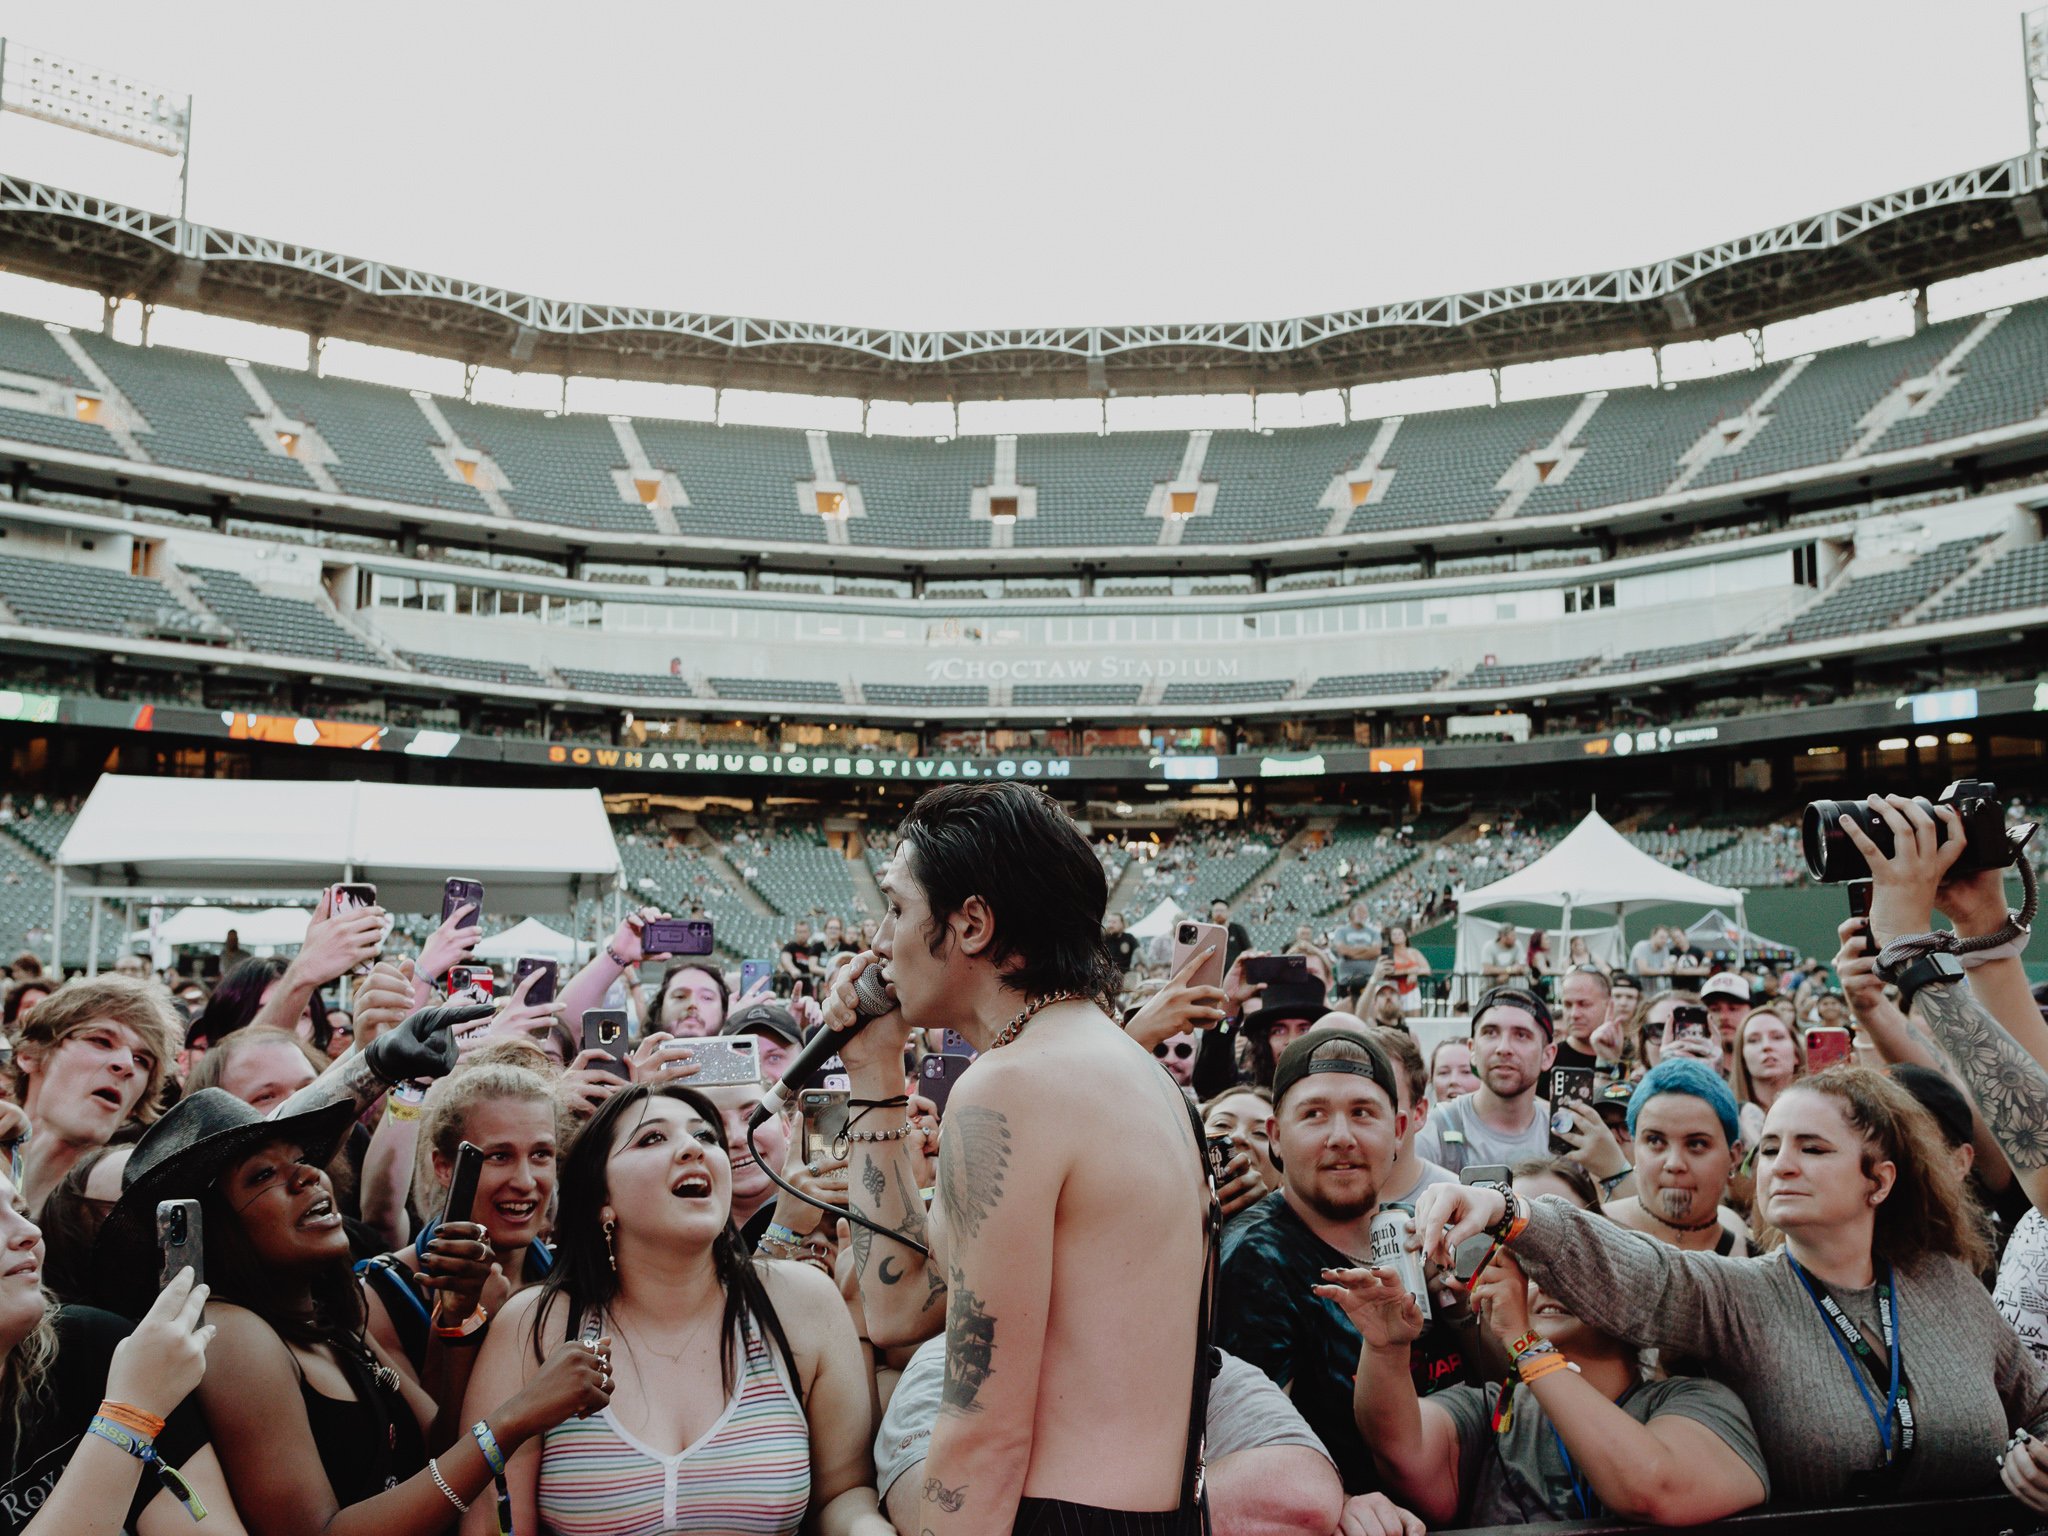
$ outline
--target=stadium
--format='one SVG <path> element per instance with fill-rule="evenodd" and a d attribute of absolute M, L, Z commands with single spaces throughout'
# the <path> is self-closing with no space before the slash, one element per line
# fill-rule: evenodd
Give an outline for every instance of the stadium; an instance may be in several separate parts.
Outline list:
<path fill-rule="evenodd" d="M 1642 265 L 1277 321 L 919 333 L 659 310 L 517 293 L 0 174 L 0 267 L 100 299 L 101 327 L 0 315 L 0 711 L 16 818 L 1 837 L 0 946 L 62 936 L 64 964 L 104 962 L 142 919 L 135 899 L 52 907 L 67 813 L 102 774 L 599 789 L 619 830 L 627 884 L 647 899 L 712 915 L 728 960 L 774 951 L 795 918 L 872 913 L 889 828 L 922 784 L 1009 776 L 1051 788 L 1098 837 L 1127 914 L 1236 899 L 1265 946 L 1368 898 L 1386 921 L 1439 921 L 1453 891 L 1528 862 L 1593 807 L 1654 858 L 1748 894 L 1751 927 L 1809 954 L 1831 948 L 1836 898 L 1809 886 L 1787 830 L 1806 799 L 1986 778 L 2022 807 L 2043 792 L 2048 610 L 2048 298 L 1954 310 L 1946 289 L 2048 256 L 2048 149 L 2026 152 Z M 571 386 L 594 378 L 818 395 L 849 403 L 942 401 L 953 429 L 921 436 L 731 424 L 570 409 Z M 190 103 L 10 44 L 7 108 L 162 153 L 189 152 Z M 326 375 L 318 363 L 334 340 L 559 381 L 559 409 L 522 408 Z M 1335 392 L 1343 419 L 1312 426 L 1111 430 L 1111 405 L 1126 398 Z M 303 336 L 308 367 L 147 344 L 159 308 L 237 319 Z M 1767 329 L 1875 299 L 1906 318 L 1894 335 L 1788 354 L 1765 347 Z M 1503 399 L 1518 366 L 1628 357 L 1645 382 Z M 1352 410 L 1373 385 L 1451 377 L 1490 381 L 1492 400 L 1453 409 Z M 973 431 L 978 404 L 1096 401 L 1093 432 Z M 1664 377 L 1686 345 L 1738 354 L 1714 372 Z M 1449 969 L 1449 927 L 1423 936 Z M 564 920 L 593 935 L 597 902 Z"/>

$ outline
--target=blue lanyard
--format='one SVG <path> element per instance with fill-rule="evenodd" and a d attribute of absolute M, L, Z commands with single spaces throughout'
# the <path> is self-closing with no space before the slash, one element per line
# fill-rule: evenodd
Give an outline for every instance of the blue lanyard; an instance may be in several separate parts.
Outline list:
<path fill-rule="evenodd" d="M 1889 1392 L 1882 1411 L 1865 1381 L 1866 1371 L 1858 1361 L 1871 1362 L 1871 1351 L 1860 1330 L 1831 1297 L 1818 1290 L 1803 1267 L 1788 1254 L 1786 1259 L 1828 1328 L 1829 1337 L 1843 1360 L 1880 1437 L 1886 1466 L 1913 1449 L 1915 1432 L 1910 1400 L 1901 1396 L 1902 1351 L 1891 1264 L 1885 1264 L 1878 1288 L 1880 1324 L 1889 1359 Z M 1900 1431 L 1898 1446 L 1894 1447 L 1893 1424 L 1896 1417 Z"/>
<path fill-rule="evenodd" d="M 1571 1483 L 1581 1519 L 1595 1519 L 1595 1503 L 1587 1483 L 1581 1478 L 1556 1426 L 1553 1422 L 1549 1427 L 1567 1476 Z"/>

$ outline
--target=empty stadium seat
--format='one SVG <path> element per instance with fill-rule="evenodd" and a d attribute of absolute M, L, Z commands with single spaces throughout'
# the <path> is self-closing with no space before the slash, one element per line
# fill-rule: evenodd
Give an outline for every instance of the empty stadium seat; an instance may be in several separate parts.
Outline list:
<path fill-rule="evenodd" d="M 642 695 L 651 697 L 682 698 L 693 697 L 693 690 L 686 678 L 670 674 L 636 674 L 557 666 L 556 670 L 571 689 L 587 692 Z"/>
<path fill-rule="evenodd" d="M 1409 694 L 1427 692 L 1436 686 L 1445 674 L 1440 670 L 1413 670 L 1409 671 L 1336 675 L 1317 678 L 1304 695 L 1304 699 Z"/>
<path fill-rule="evenodd" d="M 145 633 L 156 629 L 175 630 L 187 622 L 196 627 L 201 621 L 184 609 L 169 590 L 156 582 L 97 565 L 29 558 L 0 553 L 0 601 L 26 624 L 113 634 Z"/>
<path fill-rule="evenodd" d="M 813 680 L 712 677 L 709 682 L 716 695 L 723 699 L 800 704 L 838 704 L 844 702 L 844 693 L 838 683 Z"/>
<path fill-rule="evenodd" d="M 244 639 L 251 649 L 279 654 L 297 655 L 377 667 L 386 666 L 386 661 L 309 599 L 293 599 L 265 593 L 237 572 L 202 567 L 186 567 L 201 600 Z"/>
<path fill-rule="evenodd" d="M 475 658 L 407 651 L 401 653 L 404 659 L 418 670 L 485 684 L 512 685 L 542 688 L 550 686 L 546 678 L 532 668 L 514 661 Z"/>

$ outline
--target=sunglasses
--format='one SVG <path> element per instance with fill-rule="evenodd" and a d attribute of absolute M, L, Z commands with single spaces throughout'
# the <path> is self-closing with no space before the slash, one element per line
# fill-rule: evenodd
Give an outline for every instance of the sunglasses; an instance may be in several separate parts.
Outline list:
<path fill-rule="evenodd" d="M 1185 1060 L 1192 1058 L 1195 1053 L 1195 1046 L 1188 1042 L 1169 1043 L 1161 1042 L 1153 1048 L 1154 1056 L 1163 1060 L 1171 1056 L 1176 1059 Z"/>

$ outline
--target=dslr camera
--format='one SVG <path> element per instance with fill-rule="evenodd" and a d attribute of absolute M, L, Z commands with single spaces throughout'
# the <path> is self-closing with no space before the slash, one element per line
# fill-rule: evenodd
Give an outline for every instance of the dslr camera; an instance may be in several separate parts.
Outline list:
<path fill-rule="evenodd" d="M 1843 816 L 1851 819 L 1887 857 L 1893 852 L 1893 833 L 1884 820 L 1863 800 L 1824 800 L 1808 803 L 1802 818 L 1802 845 L 1809 871 L 1816 881 L 1831 884 L 1870 877 L 1868 862 L 1839 824 Z M 2033 830 L 2016 840 L 2007 836 L 2005 807 L 1992 783 L 1967 778 L 1948 785 L 1933 802 L 1918 796 L 1915 803 L 1927 808 L 1948 807 L 1957 814 L 1965 846 L 1951 873 L 1963 875 L 2014 865 Z"/>

